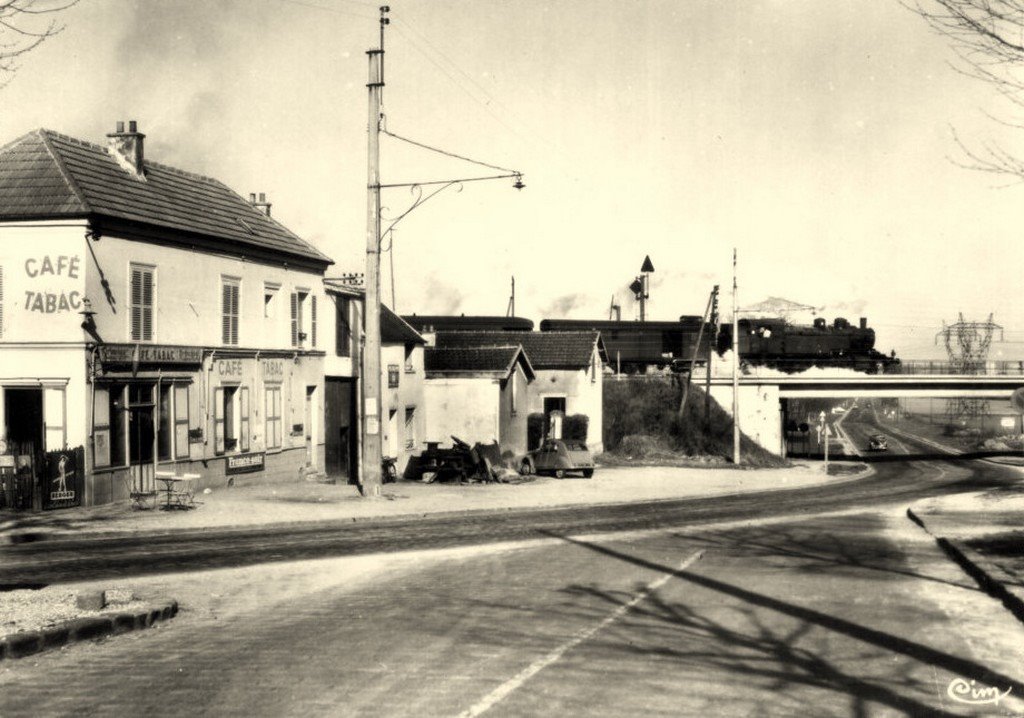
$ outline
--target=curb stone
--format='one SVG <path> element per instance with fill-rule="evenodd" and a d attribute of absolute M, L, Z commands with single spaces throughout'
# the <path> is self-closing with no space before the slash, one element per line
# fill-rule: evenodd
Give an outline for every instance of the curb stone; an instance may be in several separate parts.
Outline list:
<path fill-rule="evenodd" d="M 909 506 L 906 512 L 909 519 L 934 538 L 939 548 L 969 576 L 973 579 L 986 594 L 1000 601 L 1009 612 L 1019 621 L 1024 623 L 1024 600 L 1008 589 L 1002 577 L 997 577 L 986 567 L 981 564 L 985 562 L 974 559 L 975 552 L 959 542 L 942 536 L 935 536 L 920 517 Z"/>
<path fill-rule="evenodd" d="M 151 627 L 157 622 L 167 620 L 175 616 L 179 608 L 176 599 L 154 608 L 132 612 L 116 613 L 73 619 L 54 626 L 34 631 L 26 631 L 0 637 L 0 660 L 21 658 L 51 649 L 60 648 L 75 642 L 98 639 L 110 635 L 115 635 Z"/>

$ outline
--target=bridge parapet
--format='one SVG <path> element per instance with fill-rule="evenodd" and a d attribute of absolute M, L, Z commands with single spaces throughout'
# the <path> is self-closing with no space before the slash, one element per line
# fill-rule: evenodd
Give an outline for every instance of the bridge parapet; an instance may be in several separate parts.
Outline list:
<path fill-rule="evenodd" d="M 975 376 L 1024 376 L 1024 360 L 996 360 L 974 363 L 968 366 L 961 362 L 921 360 L 902 360 L 900 364 L 886 367 L 885 374 L 918 375 Z"/>

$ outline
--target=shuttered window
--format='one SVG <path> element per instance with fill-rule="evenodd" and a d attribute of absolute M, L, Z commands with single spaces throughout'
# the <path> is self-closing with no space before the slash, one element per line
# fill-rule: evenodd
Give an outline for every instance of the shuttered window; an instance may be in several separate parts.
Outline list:
<path fill-rule="evenodd" d="M 311 325 L 310 326 L 310 347 L 315 348 L 317 344 L 317 297 L 313 294 L 310 298 L 311 303 L 310 308 Z"/>
<path fill-rule="evenodd" d="M 315 342 L 315 336 L 311 338 L 307 332 L 304 315 L 306 311 L 306 305 L 309 295 L 307 291 L 299 290 L 291 294 L 291 334 L 293 347 L 301 347 L 305 345 L 307 339 L 313 339 Z M 311 308 L 313 325 L 310 328 L 313 334 L 315 334 L 315 302 Z"/>
<path fill-rule="evenodd" d="M 352 349 L 351 344 L 352 340 L 350 324 L 350 303 L 349 298 L 338 296 L 336 300 L 336 355 L 340 357 L 349 357 L 352 353 Z"/>
<path fill-rule="evenodd" d="M 155 293 L 154 268 L 146 266 L 132 264 L 130 270 L 129 312 L 130 324 L 130 337 L 132 341 L 142 341 L 147 342 L 153 340 L 153 313 Z"/>
<path fill-rule="evenodd" d="M 226 345 L 238 345 L 239 307 L 239 297 L 240 289 L 239 280 L 231 278 L 222 278 L 222 343 Z"/>
<path fill-rule="evenodd" d="M 299 310 L 299 298 L 298 294 L 293 292 L 290 296 L 291 335 L 291 345 L 295 347 L 299 346 L 299 333 L 301 324 Z"/>

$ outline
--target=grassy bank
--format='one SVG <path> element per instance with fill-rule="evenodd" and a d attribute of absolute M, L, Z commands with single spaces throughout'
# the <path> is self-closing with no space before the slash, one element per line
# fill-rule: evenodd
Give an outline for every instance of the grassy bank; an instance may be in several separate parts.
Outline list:
<path fill-rule="evenodd" d="M 682 417 L 678 413 L 682 392 L 682 383 L 679 376 L 643 377 L 614 381 L 606 381 L 603 388 L 604 444 L 610 460 L 654 460 L 675 463 L 679 461 L 713 463 L 731 461 L 733 449 L 733 419 L 712 398 L 709 415 L 705 417 L 705 393 L 700 387 L 691 384 Z M 741 451 L 744 464 L 760 467 L 786 466 L 785 460 L 765 450 L 746 436 L 741 435 Z"/>

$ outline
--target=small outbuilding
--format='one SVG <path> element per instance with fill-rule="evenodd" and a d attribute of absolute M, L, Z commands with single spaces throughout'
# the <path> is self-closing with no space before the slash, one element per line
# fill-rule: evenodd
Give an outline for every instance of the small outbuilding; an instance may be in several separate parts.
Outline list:
<path fill-rule="evenodd" d="M 518 455 L 526 452 L 529 385 L 536 380 L 536 373 L 522 347 L 517 345 L 479 347 L 427 347 L 424 352 L 425 379 L 423 392 L 427 418 L 426 441 L 449 444 L 453 435 L 470 444 L 498 442 L 502 449 Z"/>

